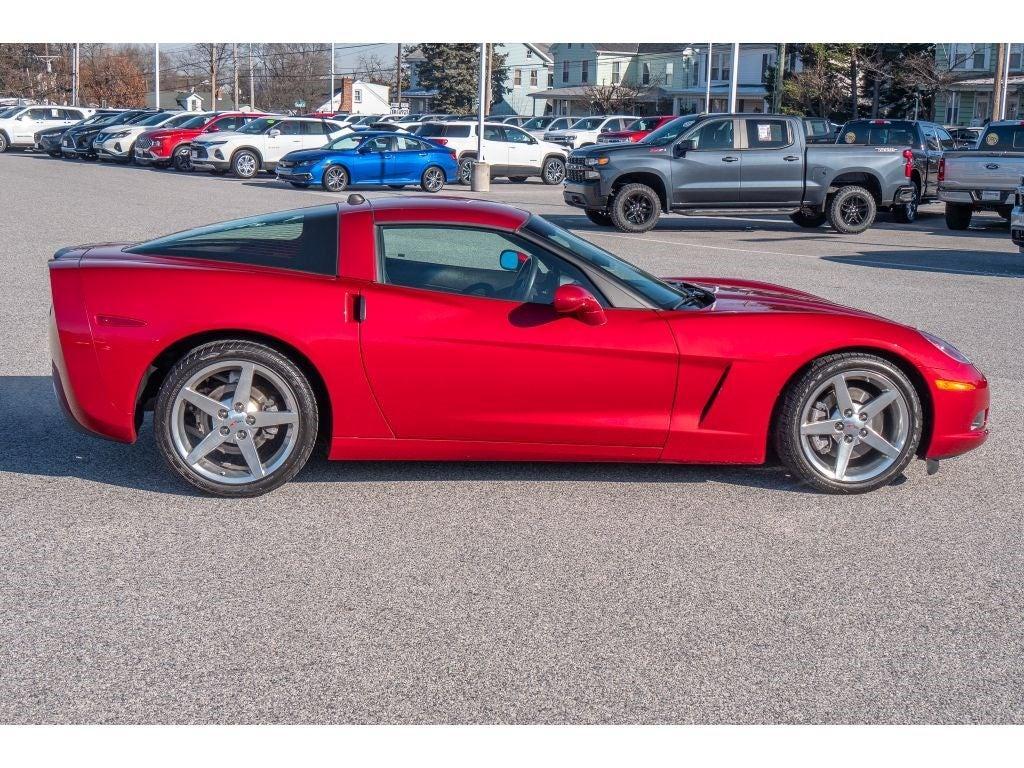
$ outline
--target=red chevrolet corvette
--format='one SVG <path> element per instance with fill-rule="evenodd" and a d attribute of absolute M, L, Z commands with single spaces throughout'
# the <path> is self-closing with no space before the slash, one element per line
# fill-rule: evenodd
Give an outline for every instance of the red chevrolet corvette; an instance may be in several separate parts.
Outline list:
<path fill-rule="evenodd" d="M 464 199 L 396 198 L 369 202 L 354 194 L 345 202 L 210 225 L 142 243 L 63 248 L 49 263 L 53 299 L 50 338 L 56 396 L 76 424 L 115 441 L 135 442 L 145 411 L 153 410 L 157 444 L 172 468 L 191 484 L 216 495 L 249 496 L 272 490 L 299 472 L 322 437 L 332 459 L 584 461 L 759 464 L 776 455 L 803 483 L 826 492 L 868 491 L 891 481 L 916 456 L 933 460 L 966 452 L 986 439 L 989 398 L 986 378 L 955 348 L 932 335 L 795 290 L 753 281 L 655 277 L 538 216 L 501 205 Z"/>

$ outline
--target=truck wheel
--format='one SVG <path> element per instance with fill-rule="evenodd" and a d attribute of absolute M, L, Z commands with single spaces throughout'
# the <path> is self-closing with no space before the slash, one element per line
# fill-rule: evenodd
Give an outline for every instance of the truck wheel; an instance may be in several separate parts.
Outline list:
<path fill-rule="evenodd" d="M 590 221 L 599 226 L 612 226 L 613 222 L 609 213 L 594 209 L 585 209 L 585 214 Z"/>
<path fill-rule="evenodd" d="M 639 183 L 631 183 L 623 186 L 616 192 L 610 207 L 610 217 L 614 226 L 621 231 L 631 233 L 644 233 L 654 228 L 660 216 L 661 204 L 657 193 L 649 186 Z"/>
<path fill-rule="evenodd" d="M 843 187 L 831 198 L 827 206 L 827 215 L 830 225 L 838 232 L 845 234 L 858 234 L 868 229 L 874 222 L 877 211 L 877 206 L 874 198 L 868 190 L 860 186 L 852 185 Z"/>
<path fill-rule="evenodd" d="M 1011 206 L 1000 206 L 997 210 L 998 214 L 1006 221 L 1010 221 L 1013 207 Z"/>
<path fill-rule="evenodd" d="M 964 230 L 968 229 L 971 221 L 973 211 L 969 204 L 953 203 L 946 203 L 945 216 L 947 227 L 952 230 Z"/>
<path fill-rule="evenodd" d="M 818 211 L 811 211 L 802 209 L 791 214 L 790 217 L 793 222 L 799 226 L 806 228 L 815 228 L 820 226 L 825 223 L 827 217 L 825 213 Z"/>
<path fill-rule="evenodd" d="M 915 190 L 913 198 L 910 202 L 898 205 L 894 205 L 892 209 L 893 217 L 897 222 L 908 224 L 913 223 L 917 220 L 920 195 L 920 190 L 915 186 Z"/>

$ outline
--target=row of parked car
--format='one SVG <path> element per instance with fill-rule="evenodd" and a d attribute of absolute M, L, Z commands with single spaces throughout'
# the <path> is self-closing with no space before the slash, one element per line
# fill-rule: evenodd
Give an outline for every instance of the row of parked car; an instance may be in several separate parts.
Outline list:
<path fill-rule="evenodd" d="M 574 150 L 569 157 L 564 197 L 567 204 L 584 209 L 590 220 L 628 232 L 644 232 L 655 226 L 662 212 L 756 208 L 786 210 L 797 225 L 812 228 L 828 223 L 838 232 L 854 235 L 871 227 L 879 210 L 889 210 L 897 221 L 910 224 L 917 219 L 919 204 L 939 200 L 946 204 L 946 225 L 953 230 L 968 229 L 974 212 L 989 209 L 1010 220 L 1016 187 L 1024 173 L 1024 122 L 1016 120 L 989 123 L 974 140 L 956 139 L 945 127 L 925 121 L 878 119 L 850 120 L 837 131 L 832 145 L 812 139 L 806 118 L 760 114 L 703 114 L 674 118 L 636 143 L 600 144 Z"/>

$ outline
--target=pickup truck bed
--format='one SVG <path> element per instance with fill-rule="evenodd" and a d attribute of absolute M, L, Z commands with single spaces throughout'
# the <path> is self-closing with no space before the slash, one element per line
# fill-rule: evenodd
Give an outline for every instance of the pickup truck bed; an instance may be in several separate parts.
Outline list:
<path fill-rule="evenodd" d="M 807 144 L 802 120 L 790 116 L 753 114 L 683 116 L 634 144 L 589 147 L 571 153 L 563 196 L 566 203 L 585 209 L 589 218 L 597 224 L 612 225 L 625 232 L 644 232 L 654 227 L 662 210 L 675 212 L 730 209 L 777 209 L 791 212 L 792 221 L 803 227 L 816 227 L 828 221 L 839 233 L 856 234 L 870 227 L 879 208 L 902 205 L 914 199 L 915 189 L 910 179 L 911 161 L 898 147 Z"/>
<path fill-rule="evenodd" d="M 946 203 L 946 221 L 949 229 L 964 230 L 968 228 L 974 211 L 985 210 L 996 211 L 1009 221 L 1013 204 L 1015 191 L 1024 175 L 1024 121 L 1001 121 L 989 124 L 982 135 L 978 149 L 945 153 L 939 175 L 939 199 Z"/>

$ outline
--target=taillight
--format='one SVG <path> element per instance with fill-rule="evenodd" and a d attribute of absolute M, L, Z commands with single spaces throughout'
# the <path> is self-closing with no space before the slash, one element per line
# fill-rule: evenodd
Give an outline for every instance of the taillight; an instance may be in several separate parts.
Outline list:
<path fill-rule="evenodd" d="M 448 144 L 448 139 L 437 137 L 439 138 L 431 138 L 430 141 L 443 146 Z"/>
<path fill-rule="evenodd" d="M 912 150 L 907 149 L 903 151 L 903 156 L 905 159 L 905 175 L 907 179 L 912 177 L 914 155 Z"/>
<path fill-rule="evenodd" d="M 939 161 L 938 170 L 938 181 L 940 182 L 944 181 L 945 176 L 946 162 L 945 158 L 941 158 Z"/>

